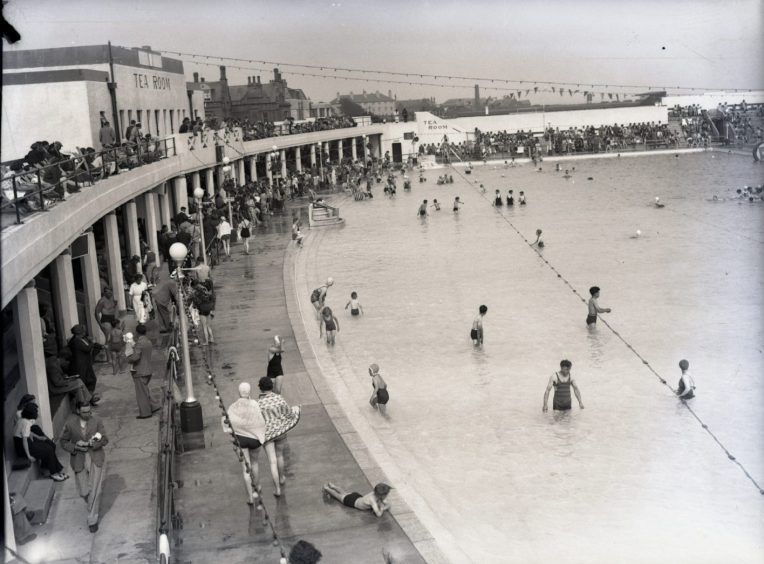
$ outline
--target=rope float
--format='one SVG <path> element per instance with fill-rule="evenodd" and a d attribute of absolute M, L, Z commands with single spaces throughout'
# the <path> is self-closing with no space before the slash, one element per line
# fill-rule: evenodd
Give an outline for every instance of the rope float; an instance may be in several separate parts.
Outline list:
<path fill-rule="evenodd" d="M 729 460 L 735 463 L 758 490 L 760 494 L 764 496 L 764 489 L 748 471 L 716 436 L 690 405 L 686 401 L 682 400 L 683 405 L 724 452 Z M 537 256 L 569 287 L 573 294 L 586 303 L 585 298 L 573 286 L 547 259 L 543 257 L 539 249 L 535 248 L 519 230 L 504 214 L 499 213 L 502 218 L 520 237 Z M 671 391 L 674 396 L 678 392 L 652 367 L 646 359 L 642 357 L 632 345 L 604 319 L 600 318 L 602 322 L 650 371 L 655 375 L 659 382 Z M 454 169 L 461 178 L 471 185 L 470 181 L 458 170 Z M 485 194 L 478 192 L 479 196 L 488 201 Z M 477 192 L 477 187 L 473 187 Z"/>
<path fill-rule="evenodd" d="M 269 525 L 272 535 L 272 545 L 278 548 L 281 556 L 278 564 L 287 564 L 287 557 L 285 549 L 279 538 L 274 526 L 273 521 L 268 513 L 258 489 L 256 480 L 251 466 L 246 460 L 243 454 L 243 450 L 238 441 L 235 430 L 232 425 L 226 408 L 221 398 L 221 394 L 218 387 L 215 374 L 210 364 L 206 354 L 202 354 L 203 363 L 207 374 L 207 383 L 213 387 L 218 405 L 225 422 L 232 431 L 232 443 L 234 451 L 240 463 L 244 464 L 245 469 L 249 476 L 256 502 L 256 509 L 263 512 L 263 525 Z M 190 297 L 183 287 L 179 276 L 178 283 L 179 291 L 183 292 L 184 305 L 185 313 L 188 319 L 191 330 L 198 346 L 202 348 L 197 329 L 193 322 L 189 307 Z"/>

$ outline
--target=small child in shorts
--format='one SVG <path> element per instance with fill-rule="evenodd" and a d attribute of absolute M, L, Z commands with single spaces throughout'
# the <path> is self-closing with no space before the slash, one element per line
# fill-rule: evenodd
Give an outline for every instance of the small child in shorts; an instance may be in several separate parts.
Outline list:
<path fill-rule="evenodd" d="M 436 211 L 440 211 L 440 205 L 437 199 L 434 199 L 431 207 L 434 207 Z"/>
<path fill-rule="evenodd" d="M 113 369 L 114 376 L 123 370 L 126 355 L 124 354 L 125 344 L 124 338 L 123 325 L 121 321 L 117 319 L 112 319 L 110 323 L 112 327 L 107 336 L 107 353 Z"/>
<path fill-rule="evenodd" d="M 358 294 L 354 290 L 351 294 L 351 298 L 348 302 L 345 307 L 346 311 L 350 306 L 351 315 L 356 316 L 363 313 L 362 307 L 358 299 Z"/>

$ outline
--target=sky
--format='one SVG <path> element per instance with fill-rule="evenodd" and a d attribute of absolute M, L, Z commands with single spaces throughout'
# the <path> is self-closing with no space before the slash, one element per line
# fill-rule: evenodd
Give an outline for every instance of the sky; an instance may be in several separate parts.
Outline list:
<path fill-rule="evenodd" d="M 404 1 L 203 0 L 9 0 L 3 13 L 22 35 L 21 42 L 4 48 L 12 50 L 112 43 L 130 48 L 148 45 L 157 50 L 268 61 L 256 63 L 203 59 L 167 54 L 182 59 L 189 81 L 196 70 L 209 81 L 219 79 L 218 65 L 226 64 L 229 84 L 247 84 L 246 76 L 260 75 L 263 81 L 272 79 L 275 61 L 290 87 L 301 88 L 313 101 L 330 101 L 337 93 L 392 92 L 399 99 L 434 97 L 437 102 L 474 95 L 475 78 L 481 78 L 481 95 L 499 97 L 521 90 L 521 100 L 529 88 L 532 103 L 583 102 L 584 90 L 625 94 L 679 87 L 703 90 L 764 89 L 764 34 L 764 0 L 658 0 L 618 1 L 606 0 Z M 415 74 L 411 77 L 354 72 L 350 75 L 372 82 L 332 78 L 336 67 Z M 324 70 L 288 66 L 284 63 L 324 66 Z M 548 81 L 553 85 L 538 84 L 540 93 L 533 95 L 533 81 Z M 448 84 L 455 87 L 424 86 L 408 82 Z M 467 80 L 443 79 L 444 75 L 474 77 Z M 561 83 L 567 83 L 564 96 L 558 96 Z M 497 82 L 489 79 L 520 81 L 524 84 Z M 295 75 L 300 72 L 324 75 L 317 77 Z M 543 92 L 556 84 L 556 94 Z M 192 64 L 192 60 L 208 62 L 212 65 Z M 568 88 L 581 93 L 569 97 Z M 439 80 L 418 74 L 440 75 Z M 239 71 L 233 65 L 253 68 Z"/>

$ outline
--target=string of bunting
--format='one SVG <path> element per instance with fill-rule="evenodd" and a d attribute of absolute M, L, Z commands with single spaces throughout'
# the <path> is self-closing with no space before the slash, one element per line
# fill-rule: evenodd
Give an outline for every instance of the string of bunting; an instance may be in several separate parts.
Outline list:
<path fill-rule="evenodd" d="M 206 55 L 168 50 L 160 50 L 162 52 L 180 56 L 227 61 L 236 61 L 244 63 L 273 65 L 324 70 L 331 70 L 335 72 L 352 72 L 366 74 L 378 74 L 395 76 L 474 81 L 497 82 L 508 84 L 534 84 L 553 85 L 571 87 L 575 86 L 579 88 L 583 85 L 590 84 L 592 89 L 596 87 L 635 88 L 644 88 L 653 89 L 654 85 L 634 84 L 608 84 L 585 81 L 574 82 L 533 80 L 527 79 L 520 80 L 491 77 L 482 77 L 421 73 L 416 72 L 410 73 L 395 71 L 372 69 L 365 69 L 327 65 L 316 65 L 257 59 L 250 59 L 212 55 Z M 692 91 L 715 90 L 724 90 L 725 88 L 717 86 L 713 87 L 661 86 L 662 90 L 681 90 Z M 726 88 L 734 92 L 752 90 L 748 88 Z M 191 61 L 197 63 L 200 61 Z"/>
<path fill-rule="evenodd" d="M 744 466 L 718 438 L 690 405 L 685 400 L 682 404 L 723 451 L 731 462 L 737 465 L 756 488 L 760 494 L 764 496 L 764 490 Z M 571 291 L 578 298 L 586 305 L 586 298 L 546 259 L 540 251 L 510 220 L 504 213 L 499 213 L 502 218 L 517 234 L 525 243 L 557 276 Z M 660 383 L 671 391 L 674 396 L 678 391 L 672 387 L 627 340 L 604 319 L 600 318 L 602 322 L 656 377 Z M 477 190 L 476 180 L 472 182 L 458 170 L 454 169 L 460 177 Z M 488 200 L 487 196 L 483 193 L 478 193 L 483 199 Z"/>
<path fill-rule="evenodd" d="M 580 93 L 589 101 L 596 94 L 600 93 L 602 100 L 606 94 L 611 100 L 615 95 L 619 101 L 621 97 L 635 97 L 642 94 L 635 92 L 622 92 L 618 93 L 606 92 L 597 92 L 593 90 L 565 89 L 561 86 L 557 87 L 544 88 L 538 87 L 540 83 L 527 81 L 527 84 L 534 84 L 534 86 L 519 90 L 515 87 L 508 87 L 481 85 L 484 90 L 492 91 L 509 92 L 508 97 L 520 99 L 523 95 L 527 98 L 531 92 L 535 94 L 542 93 L 558 93 L 562 96 L 567 92 L 570 97 Z M 406 85 L 427 86 L 442 88 L 460 89 L 471 88 L 472 84 L 450 84 L 426 82 L 415 80 L 411 81 L 401 80 L 366 78 L 333 74 L 322 74 L 293 71 L 281 71 L 282 74 L 333 79 L 338 80 L 347 80 L 371 83 L 398 84 Z M 259 67 L 232 65 L 228 64 L 228 68 L 251 71 L 266 72 L 270 70 Z M 218 63 L 201 61 L 184 61 L 189 63 L 208 66 L 218 66 Z M 496 82 L 508 82 L 502 80 L 489 79 L 492 85 Z M 327 72 L 339 70 L 326 68 Z M 611 85 L 621 89 L 624 86 Z"/>
<path fill-rule="evenodd" d="M 183 297 L 185 314 L 187 318 L 189 327 L 193 335 L 195 344 L 200 347 L 202 359 L 207 376 L 207 384 L 213 387 L 216 399 L 224 421 L 231 430 L 231 442 L 235 453 L 240 463 L 244 464 L 245 469 L 249 476 L 256 503 L 256 509 L 263 512 L 263 524 L 268 525 L 271 531 L 273 546 L 278 547 L 281 556 L 279 564 L 287 564 L 287 558 L 286 551 L 277 533 L 272 519 L 269 514 L 258 489 L 257 481 L 254 475 L 252 467 L 244 456 L 242 448 L 236 435 L 236 431 L 231 423 L 229 416 L 216 381 L 216 377 L 201 343 L 196 325 L 193 322 L 190 310 L 190 296 L 183 286 L 181 277 L 177 276 L 178 291 L 182 292 Z"/>

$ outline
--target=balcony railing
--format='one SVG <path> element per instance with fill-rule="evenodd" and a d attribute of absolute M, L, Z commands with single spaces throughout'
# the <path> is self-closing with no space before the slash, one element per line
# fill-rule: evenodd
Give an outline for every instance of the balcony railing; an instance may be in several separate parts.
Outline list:
<path fill-rule="evenodd" d="M 146 140 L 135 143 L 129 143 L 95 152 L 88 152 L 42 166 L 25 165 L 23 171 L 15 173 L 4 171 L 2 182 L 0 213 L 14 212 L 16 224 L 23 223 L 22 218 L 38 212 L 47 211 L 58 202 L 66 199 L 68 193 L 77 192 L 84 186 L 91 185 L 103 179 L 130 171 L 135 168 L 177 155 L 174 136 L 164 139 Z"/>

